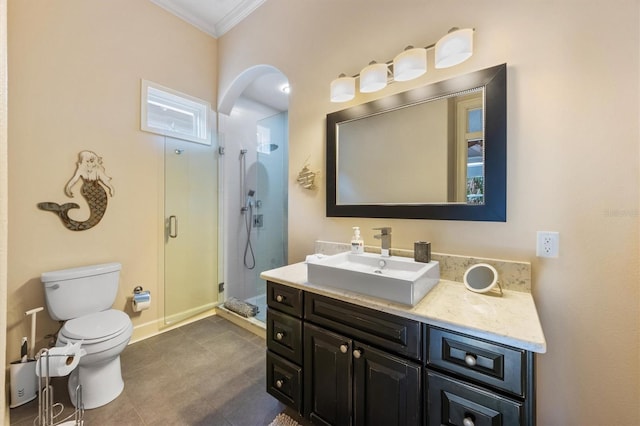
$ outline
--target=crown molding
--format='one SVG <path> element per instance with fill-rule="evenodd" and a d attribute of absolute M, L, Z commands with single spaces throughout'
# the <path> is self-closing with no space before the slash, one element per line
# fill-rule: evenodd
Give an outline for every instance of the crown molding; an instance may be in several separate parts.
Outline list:
<path fill-rule="evenodd" d="M 208 22 L 205 20 L 194 11 L 190 11 L 170 0 L 149 0 L 153 3 L 192 25 L 215 38 L 219 37 L 234 27 L 267 0 L 242 0 L 226 15 L 216 23 Z"/>
<path fill-rule="evenodd" d="M 220 36 L 224 34 L 244 19 L 267 0 L 243 0 L 228 14 L 221 19 L 216 25 L 216 31 Z"/>

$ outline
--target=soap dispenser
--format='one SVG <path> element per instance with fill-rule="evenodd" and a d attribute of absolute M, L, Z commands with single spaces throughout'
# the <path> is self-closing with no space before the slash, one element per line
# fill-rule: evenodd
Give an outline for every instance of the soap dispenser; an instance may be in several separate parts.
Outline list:
<path fill-rule="evenodd" d="M 364 253 L 364 242 L 361 237 L 360 234 L 360 228 L 358 227 L 353 227 L 354 235 L 352 236 L 351 245 L 351 253 L 356 254 L 360 254 Z"/>

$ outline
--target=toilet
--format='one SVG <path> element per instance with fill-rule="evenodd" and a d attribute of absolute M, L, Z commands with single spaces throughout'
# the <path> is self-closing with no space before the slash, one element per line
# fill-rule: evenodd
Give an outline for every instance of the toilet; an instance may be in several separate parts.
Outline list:
<path fill-rule="evenodd" d="M 130 340 L 134 328 L 127 313 L 111 308 L 117 295 L 121 263 L 109 263 L 41 273 L 41 280 L 44 286 L 45 299 L 49 314 L 52 319 L 65 322 L 58 334 L 56 346 L 60 347 L 70 343 L 81 342 L 81 348 L 87 352 L 80 359 L 78 367 L 70 374 L 68 388 L 72 404 L 77 405 L 77 388 L 81 385 L 82 403 L 85 409 L 97 408 L 106 404 L 118 397 L 124 388 L 124 384 L 121 373 L 120 355 Z"/>

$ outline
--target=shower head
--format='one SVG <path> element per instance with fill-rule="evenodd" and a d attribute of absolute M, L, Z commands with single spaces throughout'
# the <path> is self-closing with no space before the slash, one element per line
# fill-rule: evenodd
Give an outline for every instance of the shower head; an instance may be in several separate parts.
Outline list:
<path fill-rule="evenodd" d="M 253 189 L 249 189 L 247 195 L 247 197 L 245 203 L 241 208 L 241 213 L 244 213 L 243 214 L 253 208 L 254 204 L 254 198 L 255 192 Z"/>
<path fill-rule="evenodd" d="M 253 189 L 249 189 L 248 192 L 246 201 L 245 206 L 245 210 L 252 208 L 254 204 L 254 198 L 255 192 Z"/>

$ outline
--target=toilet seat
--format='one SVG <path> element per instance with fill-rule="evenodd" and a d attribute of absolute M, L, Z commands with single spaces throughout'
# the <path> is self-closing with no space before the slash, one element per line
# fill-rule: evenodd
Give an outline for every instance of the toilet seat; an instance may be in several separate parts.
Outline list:
<path fill-rule="evenodd" d="M 118 345 L 123 341 L 127 341 L 131 336 L 133 328 L 132 322 L 126 313 L 113 309 L 94 313 L 67 321 L 58 334 L 58 345 L 63 344 L 81 342 L 84 349 L 89 353 L 95 353 Z"/>

